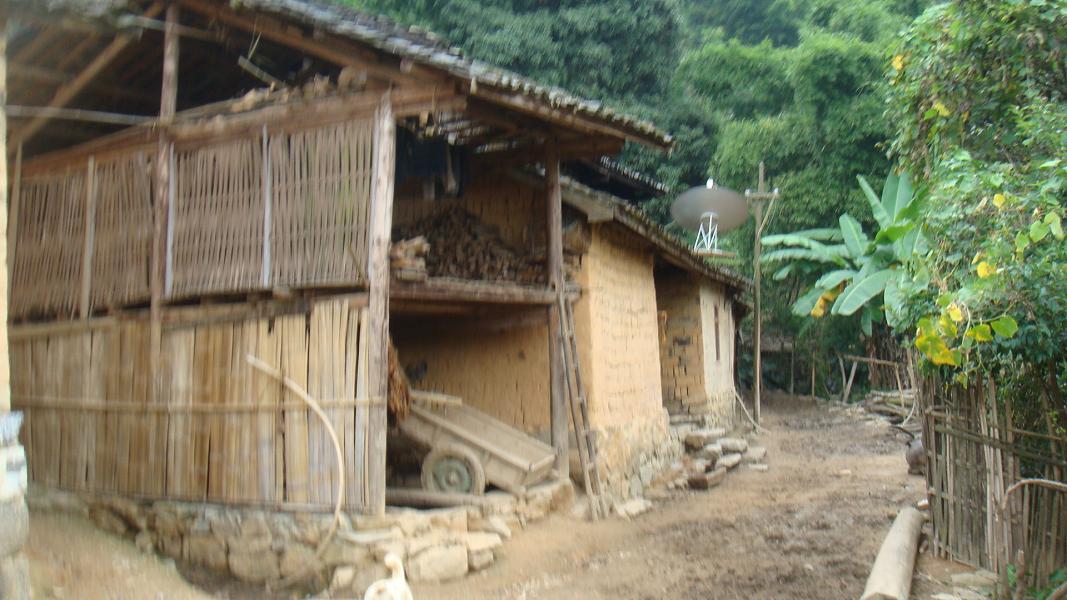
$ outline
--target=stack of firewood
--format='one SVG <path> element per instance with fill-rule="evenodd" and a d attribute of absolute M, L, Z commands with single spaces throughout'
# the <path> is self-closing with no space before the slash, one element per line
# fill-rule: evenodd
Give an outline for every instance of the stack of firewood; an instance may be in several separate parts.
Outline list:
<path fill-rule="evenodd" d="M 869 411 L 889 416 L 906 417 L 911 413 L 912 405 L 915 401 L 915 389 L 906 389 L 902 390 L 871 390 L 864 399 L 863 405 Z"/>
<path fill-rule="evenodd" d="M 398 232 L 401 239 L 422 237 L 429 245 L 429 251 L 425 256 L 426 268 L 430 276 L 493 281 L 509 281 L 527 284 L 543 284 L 546 280 L 543 264 L 517 252 L 502 241 L 498 229 L 483 222 L 466 210 L 456 207 L 452 207 L 403 228 Z"/>

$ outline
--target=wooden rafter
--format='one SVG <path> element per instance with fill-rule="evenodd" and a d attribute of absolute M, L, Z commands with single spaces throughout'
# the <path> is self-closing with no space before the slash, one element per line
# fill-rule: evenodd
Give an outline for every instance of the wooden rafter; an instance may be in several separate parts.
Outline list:
<path fill-rule="evenodd" d="M 182 6 L 227 26 L 242 30 L 305 53 L 339 66 L 355 66 L 366 70 L 370 75 L 389 81 L 401 83 L 425 82 L 429 73 L 423 72 L 417 75 L 414 70 L 402 71 L 398 63 L 396 67 L 381 63 L 379 59 L 366 50 L 334 37 L 320 38 L 306 35 L 299 30 L 266 16 L 257 16 L 254 20 L 240 14 L 229 7 L 200 0 L 179 0 Z"/>
<path fill-rule="evenodd" d="M 64 107 L 91 83 L 93 79 L 117 57 L 135 38 L 124 34 L 118 36 L 80 72 L 68 82 L 58 88 L 47 106 L 52 107 Z M 13 136 L 20 143 L 24 143 L 46 125 L 50 118 L 45 116 L 40 116 L 32 120 L 24 126 Z M 165 6 L 163 2 L 156 0 L 142 15 L 151 18 L 162 12 Z"/>

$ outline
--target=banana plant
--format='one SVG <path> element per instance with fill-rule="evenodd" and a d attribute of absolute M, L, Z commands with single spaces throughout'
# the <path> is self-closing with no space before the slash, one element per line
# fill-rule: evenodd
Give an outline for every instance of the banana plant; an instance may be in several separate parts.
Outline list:
<path fill-rule="evenodd" d="M 857 219 L 847 213 L 840 216 L 838 228 L 814 229 L 762 237 L 763 245 L 778 248 L 763 255 L 762 263 L 787 263 L 773 276 L 777 279 L 783 278 L 799 269 L 810 270 L 815 267 L 821 275 L 812 287 L 793 304 L 793 313 L 819 318 L 827 314 L 849 316 L 861 310 L 861 324 L 864 331 L 870 336 L 873 322 L 883 307 L 890 326 L 898 320 L 905 292 L 915 285 L 926 285 L 920 281 L 915 281 L 904 267 L 914 255 L 926 251 L 927 246 L 916 220 L 920 204 L 907 174 L 898 175 L 890 173 L 879 197 L 862 176 L 857 179 L 877 225 L 877 231 L 870 237 Z M 881 305 L 873 302 L 878 298 L 883 299 Z"/>

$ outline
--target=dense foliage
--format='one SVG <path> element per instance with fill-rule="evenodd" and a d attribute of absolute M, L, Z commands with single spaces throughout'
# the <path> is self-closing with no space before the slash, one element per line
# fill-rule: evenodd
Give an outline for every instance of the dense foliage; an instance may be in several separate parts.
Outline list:
<path fill-rule="evenodd" d="M 1067 2 L 977 0 L 936 6 L 924 13 L 902 39 L 891 62 L 887 91 L 890 118 L 899 128 L 891 147 L 904 167 L 922 175 L 928 196 L 923 228 L 934 246 L 915 267 L 913 275 L 927 284 L 911 296 L 903 325 L 914 327 L 919 347 L 935 363 L 953 366 L 961 377 L 974 370 L 998 370 L 1023 378 L 1034 376 L 1060 399 L 1067 381 L 1067 248 L 1062 223 L 1067 209 L 1067 65 Z M 1010 336 L 997 336 L 997 323 Z"/>

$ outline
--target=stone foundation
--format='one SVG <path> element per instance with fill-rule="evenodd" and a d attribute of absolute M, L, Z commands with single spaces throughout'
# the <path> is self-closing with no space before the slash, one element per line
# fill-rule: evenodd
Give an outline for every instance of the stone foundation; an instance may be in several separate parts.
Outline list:
<path fill-rule="evenodd" d="M 569 482 L 551 482 L 532 487 L 523 498 L 500 492 L 489 492 L 483 506 L 420 510 L 390 507 L 382 516 L 343 515 L 335 535 L 328 542 L 320 556 L 316 552 L 332 524 L 333 514 L 271 511 L 212 504 L 163 501 L 148 502 L 116 497 L 88 497 L 33 485 L 28 498 L 31 510 L 70 512 L 91 518 L 100 528 L 133 541 L 145 551 L 153 551 L 193 565 L 227 573 L 249 583 L 277 585 L 286 580 L 319 590 L 329 587 L 339 597 L 360 597 L 371 582 L 388 575 L 381 561 L 390 551 L 403 559 L 408 579 L 415 582 L 453 579 L 489 566 L 512 533 L 552 512 L 568 509 L 573 501 L 573 488 Z"/>
<path fill-rule="evenodd" d="M 663 418 L 634 423 L 630 425 L 597 429 L 597 448 L 603 486 L 612 503 L 620 503 L 632 498 L 641 497 L 651 482 L 681 456 L 683 450 L 681 442 L 669 427 L 665 412 Z M 572 473 L 580 473 L 579 469 L 572 467 Z"/>

